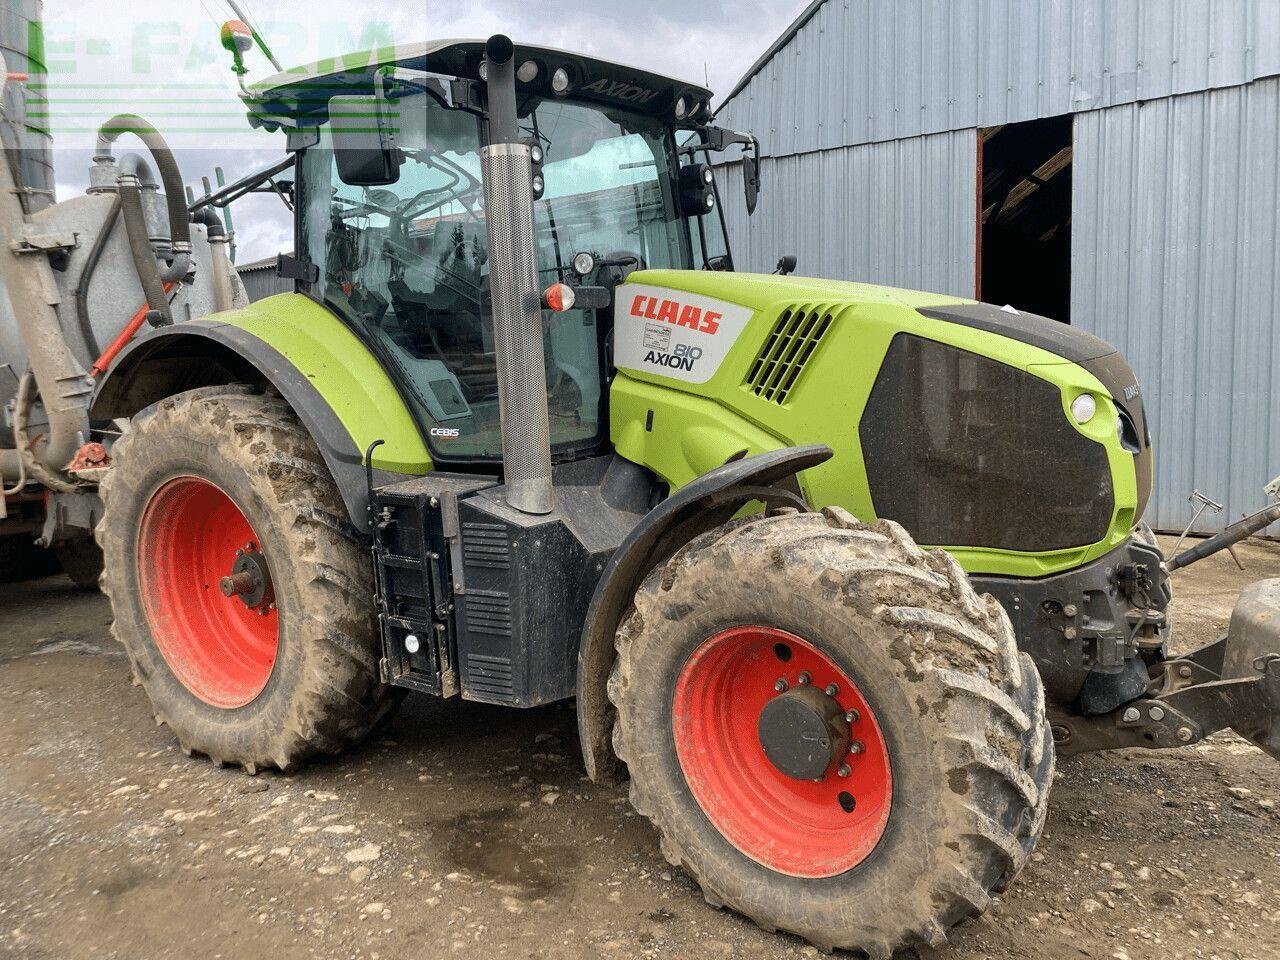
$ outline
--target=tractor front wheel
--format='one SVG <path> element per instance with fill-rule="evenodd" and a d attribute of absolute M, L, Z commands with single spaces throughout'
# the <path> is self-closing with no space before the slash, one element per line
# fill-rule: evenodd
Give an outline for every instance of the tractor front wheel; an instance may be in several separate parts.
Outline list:
<path fill-rule="evenodd" d="M 1039 677 L 1030 659 L 1018 653 L 1007 615 L 993 599 L 978 597 L 953 557 L 919 549 L 896 523 L 865 525 L 837 508 L 820 514 L 791 512 L 733 522 L 694 541 L 647 577 L 617 635 L 617 660 L 608 691 L 618 713 L 613 745 L 630 772 L 632 802 L 659 830 L 663 854 L 698 880 L 710 904 L 734 908 L 764 927 L 797 933 L 823 949 L 846 948 L 884 959 L 901 947 L 941 944 L 950 925 L 983 910 L 1022 868 L 1043 828 L 1055 757 Z"/>
<path fill-rule="evenodd" d="M 116 615 L 112 630 L 128 652 L 135 680 L 147 690 L 158 721 L 171 727 L 183 748 L 253 772 L 270 765 L 285 771 L 315 754 L 338 752 L 367 734 L 395 703 L 395 696 L 379 681 L 371 564 L 316 446 L 283 399 L 235 387 L 213 387 L 177 395 L 141 412 L 113 450 L 114 464 L 103 485 L 104 515 L 96 531 L 107 564 L 103 583 Z"/>

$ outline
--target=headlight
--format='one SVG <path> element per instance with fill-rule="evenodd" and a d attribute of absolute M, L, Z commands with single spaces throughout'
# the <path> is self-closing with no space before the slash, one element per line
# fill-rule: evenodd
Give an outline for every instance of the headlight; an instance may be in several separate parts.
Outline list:
<path fill-rule="evenodd" d="M 580 252 L 572 258 L 572 269 L 579 277 L 585 277 L 591 274 L 595 269 L 595 258 L 590 252 Z"/>
<path fill-rule="evenodd" d="M 1084 425 L 1094 418 L 1097 408 L 1096 400 L 1089 394 L 1081 394 L 1071 403 L 1071 413 L 1077 424 Z"/>

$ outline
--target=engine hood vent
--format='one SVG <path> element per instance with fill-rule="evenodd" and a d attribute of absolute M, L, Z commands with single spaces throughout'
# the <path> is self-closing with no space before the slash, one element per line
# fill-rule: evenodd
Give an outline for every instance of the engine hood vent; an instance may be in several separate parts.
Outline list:
<path fill-rule="evenodd" d="M 832 311 L 826 307 L 811 305 L 794 305 L 782 311 L 743 381 L 743 386 L 759 397 L 782 406 L 799 384 L 807 364 L 814 357 L 833 321 Z"/>

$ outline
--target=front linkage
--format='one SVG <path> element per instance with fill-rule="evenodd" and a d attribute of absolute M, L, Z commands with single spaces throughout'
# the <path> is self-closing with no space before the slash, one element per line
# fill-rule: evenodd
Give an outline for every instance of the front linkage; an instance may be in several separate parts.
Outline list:
<path fill-rule="evenodd" d="M 1217 641 L 1178 658 L 1162 661 L 1152 672 L 1152 693 L 1074 730 L 1069 740 L 1058 747 L 1061 755 L 1131 746 L 1172 747 L 1194 743 L 1220 730 L 1231 728 L 1280 760 L 1280 652 L 1280 625 L 1280 579 L 1269 579 L 1251 585 L 1242 592 L 1234 610 L 1228 634 Z"/>
<path fill-rule="evenodd" d="M 1166 582 L 1170 573 L 1228 548 L 1280 519 L 1280 503 L 1274 503 L 1164 562 L 1109 567 L 1112 604 L 1127 599 L 1133 604 L 1123 621 L 1132 626 L 1126 667 L 1109 674 L 1120 677 L 1141 669 L 1142 693 L 1101 711 L 1090 693 L 1089 677 L 1069 716 L 1054 710 L 1054 732 L 1059 755 L 1065 755 L 1127 747 L 1165 748 L 1193 744 L 1218 731 L 1231 728 L 1280 760 L 1280 579 L 1262 580 L 1245 588 L 1237 601 L 1226 636 L 1184 655 L 1168 658 L 1164 645 L 1165 625 L 1164 609 L 1169 593 Z M 1134 547 L 1160 558 L 1153 539 Z M 1160 627 L 1143 641 L 1141 631 L 1153 623 Z M 1279 488 L 1275 481 L 1266 490 L 1274 495 Z M 1104 643 L 1100 637 L 1095 642 L 1100 650 Z"/>

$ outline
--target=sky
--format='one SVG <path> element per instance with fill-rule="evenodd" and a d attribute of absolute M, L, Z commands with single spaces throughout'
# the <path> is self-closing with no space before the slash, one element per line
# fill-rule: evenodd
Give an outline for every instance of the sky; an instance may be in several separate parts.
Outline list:
<path fill-rule="evenodd" d="M 49 112 L 55 143 L 55 167 L 60 199 L 80 193 L 86 184 L 97 126 L 118 112 L 139 113 L 159 126 L 177 152 L 187 183 L 197 185 L 220 165 L 229 181 L 266 165 L 283 155 L 283 136 L 248 129 L 227 54 L 218 43 L 218 25 L 234 16 L 226 0 L 45 0 Z M 399 42 L 508 33 L 514 40 L 566 48 L 709 85 L 723 96 L 807 4 L 807 0 L 482 0 L 381 0 L 376 4 L 357 4 L 349 0 L 240 0 L 241 6 L 286 68 L 342 53 Z M 234 207 L 240 264 L 288 249 L 292 242 L 289 215 L 274 197 L 251 197 Z M 275 72 L 256 50 L 248 57 L 251 83 Z M 361 18 L 350 15 L 359 8 L 375 11 Z"/>

